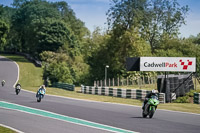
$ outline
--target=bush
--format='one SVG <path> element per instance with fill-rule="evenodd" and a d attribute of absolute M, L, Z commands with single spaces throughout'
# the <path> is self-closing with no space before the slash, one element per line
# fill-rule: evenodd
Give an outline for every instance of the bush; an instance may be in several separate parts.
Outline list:
<path fill-rule="evenodd" d="M 194 90 L 190 90 L 190 92 L 186 93 L 186 96 L 193 97 L 194 96 L 194 92 L 197 92 Z"/>
<path fill-rule="evenodd" d="M 179 97 L 175 100 L 172 102 L 177 103 L 189 103 L 189 96 L 185 96 L 183 97 Z"/>
<path fill-rule="evenodd" d="M 194 93 L 200 93 L 200 89 L 196 89 L 198 90 L 190 90 L 190 92 L 186 93 L 186 96 L 193 97 L 194 95 Z"/>

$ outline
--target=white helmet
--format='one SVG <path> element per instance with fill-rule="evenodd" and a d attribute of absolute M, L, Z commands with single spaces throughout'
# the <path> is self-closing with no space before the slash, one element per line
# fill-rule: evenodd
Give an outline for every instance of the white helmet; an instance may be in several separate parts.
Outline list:
<path fill-rule="evenodd" d="M 153 89 L 151 92 L 153 94 L 157 93 L 155 92 L 157 91 Z"/>

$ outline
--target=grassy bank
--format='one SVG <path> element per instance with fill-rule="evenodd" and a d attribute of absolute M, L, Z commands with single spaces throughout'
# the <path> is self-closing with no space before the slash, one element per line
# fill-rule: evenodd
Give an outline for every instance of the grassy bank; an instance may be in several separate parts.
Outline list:
<path fill-rule="evenodd" d="M 8 128 L 1 126 L 0 127 L 0 133 L 16 133 L 16 132 Z"/>
<path fill-rule="evenodd" d="M 7 55 L 2 55 L 12 60 L 16 61 L 19 66 L 20 70 L 20 72 L 19 81 L 18 81 L 22 86 L 23 89 L 26 89 L 35 91 L 37 90 L 39 86 L 43 84 L 42 75 L 42 70 L 43 72 L 42 68 L 38 67 L 34 67 L 36 66 L 34 64 L 30 62 L 22 56 L 14 55 L 9 55 L 5 54 Z"/>
<path fill-rule="evenodd" d="M 3 55 L 5 56 L 15 61 L 16 61 L 20 68 L 20 78 L 19 82 L 22 84 L 22 88 L 28 90 L 35 92 L 36 92 L 39 86 L 43 83 L 42 78 L 42 69 L 34 66 L 32 63 L 28 62 L 25 58 L 21 56 L 9 55 Z M 84 94 L 80 93 L 80 87 L 76 87 L 76 91 L 69 91 L 61 89 L 55 88 L 50 88 L 47 88 L 47 94 L 70 97 L 75 98 L 92 100 L 97 101 L 107 102 L 120 103 L 125 104 L 142 106 L 142 101 L 133 99 L 118 98 L 116 97 L 102 96 L 96 95 Z M 200 114 L 200 105 L 196 104 L 188 103 L 168 103 L 164 104 L 160 104 L 158 108 L 159 109 L 165 109 L 170 110 L 187 112 L 198 113 Z M 138 89 L 136 88 L 130 88 L 126 87 L 129 89 Z M 150 88 L 146 90 L 150 90 L 151 87 L 145 87 Z"/>

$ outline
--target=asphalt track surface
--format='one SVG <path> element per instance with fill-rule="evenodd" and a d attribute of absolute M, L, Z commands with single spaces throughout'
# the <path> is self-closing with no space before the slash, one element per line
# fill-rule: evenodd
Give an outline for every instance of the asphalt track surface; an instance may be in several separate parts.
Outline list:
<path fill-rule="evenodd" d="M 152 119 L 146 118 L 141 117 L 142 112 L 141 107 L 125 105 L 107 103 L 88 101 L 79 100 L 75 99 L 58 97 L 46 95 L 41 103 L 37 103 L 36 100 L 35 93 L 32 93 L 22 90 L 19 95 L 16 95 L 13 86 L 17 78 L 17 71 L 16 64 L 8 60 L 0 58 L 0 80 L 5 79 L 7 84 L 3 87 L 0 87 L 0 101 L 5 101 L 22 105 L 34 108 L 48 111 L 63 115 L 81 119 L 93 122 L 120 128 L 137 132 L 146 133 L 186 133 L 196 133 L 200 131 L 200 115 L 170 111 L 166 111 L 158 109 Z M 12 110 L 0 108 L 0 123 L 5 125 L 10 126 L 22 131 L 27 132 L 36 132 L 37 127 L 40 127 L 37 132 L 66 132 L 73 133 L 78 132 L 84 133 L 97 132 L 107 132 L 109 131 L 100 130 L 70 123 L 52 119 L 29 114 Z M 43 123 L 41 126 L 40 122 Z M 48 95 L 48 89 L 47 92 Z"/>

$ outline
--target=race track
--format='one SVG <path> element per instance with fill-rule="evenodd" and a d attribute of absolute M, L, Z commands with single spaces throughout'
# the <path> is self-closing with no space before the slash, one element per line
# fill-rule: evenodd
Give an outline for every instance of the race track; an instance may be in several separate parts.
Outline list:
<path fill-rule="evenodd" d="M 17 77 L 17 65 L 14 63 L 0 56 L 0 80 L 5 79 L 6 81 L 6 86 L 0 88 L 0 101 L 4 101 L 15 104 L 51 112 L 62 115 L 89 121 L 122 129 L 129 131 L 145 133 L 170 133 L 174 132 L 179 133 L 196 133 L 200 131 L 200 115 L 194 114 L 185 113 L 169 111 L 159 110 L 156 111 L 155 116 L 151 119 L 147 118 L 145 119 L 141 117 L 141 107 L 125 105 L 106 103 L 89 101 L 67 98 L 58 97 L 46 95 L 41 103 L 37 103 L 36 100 L 35 93 L 32 93 L 22 90 L 19 95 L 16 95 L 14 90 L 13 85 L 16 81 Z M 10 109 L 0 108 L 0 124 L 2 124 L 13 127 L 21 131 L 26 132 L 36 132 L 36 128 L 38 127 L 37 132 L 62 132 L 77 133 L 81 132 L 88 133 L 93 132 L 97 133 L 104 132 L 109 132 L 109 131 L 88 126 L 89 125 L 82 125 L 59 120 L 23 112 Z M 48 95 L 48 89 L 47 92 Z"/>

